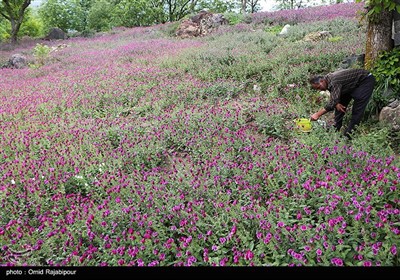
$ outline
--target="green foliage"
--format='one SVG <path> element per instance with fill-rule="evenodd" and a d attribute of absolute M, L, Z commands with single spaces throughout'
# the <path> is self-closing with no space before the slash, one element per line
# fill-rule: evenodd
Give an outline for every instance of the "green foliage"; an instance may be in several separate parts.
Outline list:
<path fill-rule="evenodd" d="M 134 1 L 122 0 L 114 7 L 113 12 L 109 14 L 112 16 L 112 20 L 116 26 L 132 27 L 137 26 L 147 26 L 155 24 L 157 21 L 158 14 L 160 13 L 160 8 L 155 8 L 148 5 L 148 1 L 144 0 L 138 0 Z"/>
<path fill-rule="evenodd" d="M 39 37 L 43 36 L 44 30 L 43 24 L 39 17 L 35 14 L 28 8 L 24 13 L 24 17 L 20 28 L 16 37 L 21 38 L 27 36 L 32 38 Z M 11 26 L 10 22 L 6 20 L 2 17 L 0 17 L 0 41 L 8 40 L 11 36 Z"/>
<path fill-rule="evenodd" d="M 209 87 L 202 89 L 199 93 L 202 99 L 232 99 L 238 96 L 238 95 L 241 90 L 241 88 L 236 86 L 229 83 L 217 83 L 219 84 L 214 84 Z"/>
<path fill-rule="evenodd" d="M 88 28 L 99 32 L 100 31 L 109 31 L 113 26 L 113 15 L 114 7 L 109 1 L 105 0 L 98 0 L 100 1 L 96 1 L 88 12 L 87 19 L 88 24 Z"/>
<path fill-rule="evenodd" d="M 84 30 L 80 33 L 79 34 L 80 36 L 88 38 L 93 37 L 96 33 L 96 31 L 92 29 L 86 29 Z"/>
<path fill-rule="evenodd" d="M 262 58 L 280 42 L 272 39 L 275 35 L 258 30 L 254 32 L 247 32 L 233 33 L 227 32 L 209 37 L 208 42 L 204 47 L 193 50 L 183 52 L 180 56 L 174 59 L 167 58 L 162 64 L 166 67 L 174 67 L 181 68 L 188 72 L 198 75 L 201 79 L 211 81 L 223 78 L 228 78 L 244 81 L 251 79 L 256 75 L 260 75 L 263 69 L 271 67 L 271 61 Z"/>
<path fill-rule="evenodd" d="M 267 32 L 275 34 L 279 34 L 281 31 L 283 27 L 284 26 L 278 25 L 269 25 L 263 29 Z"/>
<path fill-rule="evenodd" d="M 61 29 L 65 32 L 72 31 L 72 30 L 80 32 L 87 28 L 86 16 L 87 8 L 85 4 L 88 1 L 79 1 L 73 0 L 69 1 L 55 0 L 48 0 L 41 5 L 38 10 L 38 14 L 43 22 L 46 29 L 49 29 L 53 27 L 57 27 Z"/>
<path fill-rule="evenodd" d="M 328 21 L 318 21 L 314 22 L 300 23 L 293 25 L 289 28 L 287 33 L 285 37 L 287 40 L 294 41 L 302 40 L 307 34 L 324 30 L 325 31 L 329 31 L 333 38 L 339 36 L 345 37 L 348 39 L 356 34 L 360 32 L 365 33 L 366 31 L 366 26 L 362 25 L 360 26 L 358 21 L 354 19 L 348 19 L 339 17 Z"/>
<path fill-rule="evenodd" d="M 365 34 L 363 28 L 360 28 L 355 20 L 343 19 L 331 19 L 333 20 L 303 24 L 299 24 L 292 27 L 290 33 L 284 39 L 273 32 L 264 32 L 270 30 L 278 32 L 280 28 L 274 29 L 274 25 L 255 30 L 245 29 L 241 32 L 242 28 L 248 28 L 247 24 L 220 28 L 218 32 L 209 35 L 206 39 L 207 44 L 202 48 L 193 49 L 183 52 L 176 59 L 168 58 L 162 63 L 166 67 L 175 67 L 196 75 L 205 81 L 214 81 L 221 78 L 229 78 L 240 80 L 246 84 L 259 83 L 263 89 L 273 88 L 281 91 L 289 84 L 300 84 L 305 85 L 310 73 L 315 74 L 326 73 L 336 69 L 343 59 L 356 49 L 362 50 Z M 307 42 L 302 40 L 305 35 L 320 30 L 327 30 L 338 36 L 345 36 L 349 39 L 341 46 L 336 42 L 323 41 L 317 42 Z"/>
<path fill-rule="evenodd" d="M 202 10 L 209 10 L 210 12 L 217 13 L 224 13 L 230 11 L 231 11 L 235 8 L 235 4 L 234 1 L 218 0 L 211 0 L 213 1 L 205 0 L 201 0 L 203 1 L 198 1 L 198 5 L 195 9 L 195 12 L 198 12 Z"/>
<path fill-rule="evenodd" d="M 384 123 L 379 122 L 372 120 L 366 122 L 361 124 L 354 133 L 356 135 L 352 141 L 352 146 L 356 149 L 364 151 L 368 153 L 373 154 L 378 157 L 388 157 L 399 150 L 398 141 L 398 137 L 396 140 L 396 133 L 393 133 L 391 128 Z"/>
<path fill-rule="evenodd" d="M 385 51 L 380 54 L 377 58 L 371 71 L 374 75 L 376 79 L 377 84 L 383 84 L 387 83 L 395 92 L 400 92 L 400 48 L 397 47 L 389 51 Z"/>
<path fill-rule="evenodd" d="M 286 113 L 280 114 L 267 114 L 263 112 L 261 113 L 255 113 L 255 121 L 258 126 L 258 130 L 263 134 L 270 137 L 274 137 L 280 139 L 288 139 L 290 134 L 290 130 L 291 130 L 293 126 L 290 119 L 288 120 Z"/>
<path fill-rule="evenodd" d="M 400 97 L 400 48 L 395 48 L 390 51 L 385 51 L 380 54 L 376 60 L 373 67 L 371 71 L 375 77 L 376 83 L 373 93 L 372 97 L 367 107 L 366 113 L 366 117 L 374 115 L 377 117 L 382 108 L 395 99 Z"/>
<path fill-rule="evenodd" d="M 166 35 L 171 37 L 175 37 L 176 32 L 179 27 L 181 22 L 179 21 L 175 21 L 177 22 L 168 23 L 162 30 Z"/>
<path fill-rule="evenodd" d="M 41 37 L 44 35 L 44 25 L 39 16 L 30 9 L 27 9 L 25 12 L 23 22 L 18 33 L 18 37 L 28 36 L 32 38 L 36 38 Z"/>
<path fill-rule="evenodd" d="M 114 149 L 118 148 L 118 147 L 120 144 L 122 136 L 120 132 L 117 130 L 109 130 L 107 133 L 107 138 L 111 145 Z"/>
<path fill-rule="evenodd" d="M 35 63 L 33 65 L 29 65 L 34 68 L 38 68 L 44 65 L 48 59 L 49 57 L 49 55 L 52 49 L 47 45 L 39 43 L 37 43 L 33 50 L 33 55 L 35 59 Z"/>
<path fill-rule="evenodd" d="M 243 22 L 244 20 L 244 15 L 240 13 L 228 12 L 223 14 L 225 19 L 227 19 L 229 24 L 231 25 L 235 25 Z"/>
<path fill-rule="evenodd" d="M 9 39 L 10 35 L 10 28 L 9 23 L 2 19 L 4 18 L 0 17 L 0 42 Z"/>
<path fill-rule="evenodd" d="M 387 11 L 391 11 L 395 10 L 400 13 L 400 4 L 394 0 L 370 0 L 366 1 L 367 14 L 366 15 L 370 17 L 373 21 L 375 15 L 379 14 L 383 11 L 385 10 Z M 362 2 L 362 0 L 356 0 L 356 2 Z"/>
<path fill-rule="evenodd" d="M 343 38 L 342 36 L 335 36 L 333 37 L 329 37 L 327 40 L 330 42 L 338 42 L 344 39 Z"/>
<path fill-rule="evenodd" d="M 65 194 L 79 194 L 83 196 L 87 195 L 90 189 L 90 187 L 88 181 L 85 177 L 78 175 L 69 178 L 64 184 L 64 190 Z"/>

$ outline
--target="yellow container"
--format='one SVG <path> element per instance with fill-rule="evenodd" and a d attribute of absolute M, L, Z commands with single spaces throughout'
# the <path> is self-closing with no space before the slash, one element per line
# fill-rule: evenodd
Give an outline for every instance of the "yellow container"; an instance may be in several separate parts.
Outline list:
<path fill-rule="evenodd" d="M 312 126 L 311 121 L 310 119 L 303 118 L 299 118 L 294 120 L 297 129 L 298 129 L 303 132 L 310 132 L 312 130 Z"/>

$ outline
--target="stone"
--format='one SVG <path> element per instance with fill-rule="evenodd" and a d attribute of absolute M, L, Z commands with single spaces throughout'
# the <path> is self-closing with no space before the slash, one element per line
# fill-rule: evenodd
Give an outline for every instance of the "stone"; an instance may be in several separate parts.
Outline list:
<path fill-rule="evenodd" d="M 388 123 L 391 126 L 394 131 L 400 131 L 400 102 L 399 100 L 395 100 L 390 104 L 382 109 L 379 115 L 379 121 Z"/>
<path fill-rule="evenodd" d="M 288 24 L 286 24 L 282 29 L 279 34 L 279 35 L 283 36 L 281 35 L 285 35 L 287 34 L 289 29 L 290 29 L 291 26 Z"/>
<path fill-rule="evenodd" d="M 317 32 L 313 32 L 308 34 L 304 37 L 304 41 L 310 41 L 315 42 L 323 40 L 328 38 L 332 36 L 330 32 L 328 31 L 319 31 Z"/>
<path fill-rule="evenodd" d="M 3 65 L 2 68 L 6 68 L 19 69 L 25 68 L 27 65 L 27 60 L 25 56 L 21 54 L 13 54 L 9 60 L 7 64 Z"/>
<path fill-rule="evenodd" d="M 204 36 L 210 33 L 216 29 L 221 25 L 228 24 L 228 21 L 224 18 L 222 14 L 214 14 L 203 10 L 196 15 L 191 17 L 190 19 L 184 20 L 182 21 L 175 34 L 177 37 L 184 38 L 196 37 L 200 36 Z"/>
<path fill-rule="evenodd" d="M 346 69 L 356 67 L 354 66 L 360 67 L 362 68 L 364 64 L 365 58 L 365 54 L 355 55 L 357 54 L 352 54 L 352 55 L 345 58 L 341 63 L 339 67 L 339 69 Z"/>
<path fill-rule="evenodd" d="M 394 40 L 394 45 L 396 46 L 400 46 L 400 31 L 399 33 L 395 33 L 393 37 L 395 38 L 393 38 Z"/>
<path fill-rule="evenodd" d="M 52 28 L 51 28 L 48 34 L 44 39 L 47 40 L 63 40 L 68 38 L 67 34 L 61 29 L 56 27 Z"/>

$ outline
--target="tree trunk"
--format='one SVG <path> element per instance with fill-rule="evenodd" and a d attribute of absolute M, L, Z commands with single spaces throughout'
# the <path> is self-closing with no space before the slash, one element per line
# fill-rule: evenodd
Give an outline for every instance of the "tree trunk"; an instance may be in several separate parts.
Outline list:
<path fill-rule="evenodd" d="M 366 46 L 365 61 L 365 65 L 364 65 L 366 69 L 371 69 L 377 58 L 379 54 L 383 51 L 389 51 L 393 49 L 392 30 L 392 21 L 393 17 L 391 11 L 382 11 L 381 13 L 377 14 L 373 21 L 371 20 L 368 21 L 367 33 Z"/>
<path fill-rule="evenodd" d="M 242 1 L 241 8 L 241 12 L 243 15 L 247 13 L 246 12 L 247 0 L 242 0 L 241 3 Z"/>
<path fill-rule="evenodd" d="M 396 47 L 400 46 L 400 13 L 395 10 L 393 12 L 393 23 L 394 31 L 393 29 L 394 34 L 393 35 L 394 43 L 394 47 Z M 395 3 L 399 5 L 400 5 L 400 0 L 395 0 Z"/>
<path fill-rule="evenodd" d="M 11 42 L 12 44 L 16 44 L 18 39 L 18 33 L 19 31 L 24 18 L 25 12 L 31 3 L 31 0 L 2 0 L 3 2 L 2 10 L 0 10 L 0 15 L 10 21 L 11 27 Z"/>
<path fill-rule="evenodd" d="M 18 40 L 18 33 L 20 29 L 21 23 L 17 20 L 18 21 L 12 20 L 11 23 L 11 44 L 17 44 Z"/>

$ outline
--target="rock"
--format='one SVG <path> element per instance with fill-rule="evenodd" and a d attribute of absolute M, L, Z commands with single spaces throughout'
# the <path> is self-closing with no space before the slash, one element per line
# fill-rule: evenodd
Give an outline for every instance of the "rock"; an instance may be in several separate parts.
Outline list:
<path fill-rule="evenodd" d="M 282 29 L 280 33 L 277 35 L 282 35 L 280 36 L 285 35 L 287 34 L 289 29 L 290 29 L 291 26 L 288 24 L 286 24 Z"/>
<path fill-rule="evenodd" d="M 313 32 L 308 34 L 304 37 L 304 41 L 310 41 L 315 42 L 323 40 L 328 38 L 332 36 L 330 32 L 328 31 L 319 31 L 317 32 Z"/>
<path fill-rule="evenodd" d="M 355 66 L 361 67 L 362 68 L 364 66 L 365 54 L 355 55 L 357 54 L 353 54 L 350 56 L 345 58 L 341 63 L 339 67 L 339 69 L 346 69 L 351 68 Z"/>
<path fill-rule="evenodd" d="M 189 20 L 183 20 L 180 25 L 177 31 L 176 32 L 176 36 L 180 37 L 181 38 L 185 38 L 196 37 L 200 35 L 199 25 Z"/>
<path fill-rule="evenodd" d="M 205 11 L 201 11 L 200 13 L 194 16 L 189 19 L 182 21 L 176 32 L 176 36 L 182 38 L 186 38 L 202 36 L 206 35 L 210 33 L 221 25 L 228 24 L 228 21 L 224 18 L 222 14 L 215 14 Z"/>
<path fill-rule="evenodd" d="M 388 123 L 392 128 L 395 131 L 400 131 L 400 100 L 395 100 L 387 106 L 383 108 L 382 109 L 379 115 L 379 121 Z"/>
<path fill-rule="evenodd" d="M 27 61 L 26 57 L 20 54 L 16 54 L 12 55 L 8 62 L 8 63 L 1 67 L 4 68 L 21 69 L 26 67 L 27 65 Z"/>
<path fill-rule="evenodd" d="M 61 39 L 63 40 L 68 38 L 67 34 L 61 29 L 56 27 L 53 28 L 52 27 L 48 34 L 44 39 L 47 40 L 57 40 Z"/>

